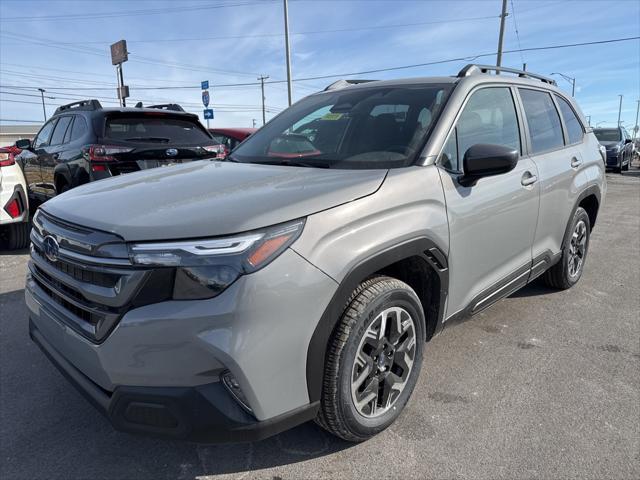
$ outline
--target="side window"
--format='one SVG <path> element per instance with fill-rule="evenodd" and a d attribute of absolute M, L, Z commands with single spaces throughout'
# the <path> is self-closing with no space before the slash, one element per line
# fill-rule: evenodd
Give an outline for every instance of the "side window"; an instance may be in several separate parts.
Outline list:
<path fill-rule="evenodd" d="M 559 116 L 552 99 L 549 93 L 536 90 L 524 89 L 519 89 L 523 104 L 531 141 L 533 154 L 562 147 L 564 143 L 563 135 Z"/>
<path fill-rule="evenodd" d="M 460 167 L 466 151 L 475 144 L 495 144 L 514 148 L 521 152 L 519 130 L 514 101 L 509 88 L 499 87 L 491 87 L 482 89 L 472 94 L 458 120 L 456 129 L 457 133 L 458 166 Z"/>
<path fill-rule="evenodd" d="M 33 148 L 36 149 L 49 145 L 49 139 L 57 121 L 57 119 L 53 119 L 44 125 L 34 140 L 33 144 Z"/>
<path fill-rule="evenodd" d="M 566 100 L 556 95 L 556 99 L 560 109 L 567 131 L 569 144 L 581 142 L 584 134 L 582 126 L 580 122 L 576 116 L 574 111 Z"/>
<path fill-rule="evenodd" d="M 53 146 L 62 144 L 67 129 L 72 119 L 72 116 L 64 116 L 59 119 L 51 137 L 50 144 Z"/>
<path fill-rule="evenodd" d="M 67 127 L 66 132 L 63 140 L 63 144 L 65 144 L 69 143 L 71 138 L 71 134 L 73 126 L 75 116 L 73 116 L 70 125 Z"/>
<path fill-rule="evenodd" d="M 74 122 L 72 126 L 71 137 L 71 142 L 81 139 L 86 133 L 88 129 L 84 117 L 76 114 Z"/>
<path fill-rule="evenodd" d="M 457 133 L 457 128 L 454 128 L 449 137 L 444 147 L 441 155 L 440 160 L 442 167 L 448 170 L 455 171 L 460 171 L 461 167 L 458 160 Z"/>

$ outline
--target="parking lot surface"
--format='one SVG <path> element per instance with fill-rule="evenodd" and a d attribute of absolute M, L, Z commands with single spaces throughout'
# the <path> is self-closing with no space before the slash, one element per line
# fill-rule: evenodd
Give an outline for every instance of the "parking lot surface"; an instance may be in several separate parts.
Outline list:
<path fill-rule="evenodd" d="M 311 423 L 259 443 L 207 446 L 146 438 L 116 432 L 58 372 L 29 339 L 23 288 L 28 253 L 0 252 L 0 479 L 135 479 L 254 478 L 265 479 L 334 478 L 579 478 L 638 479 L 640 470 L 640 171 L 634 167 L 630 173 L 608 175 L 608 195 L 594 232 L 583 278 L 574 289 L 558 293 L 535 282 L 467 322 L 448 327 L 427 345 L 421 377 L 406 411 L 391 428 L 364 444 L 353 445 L 338 440 Z"/>

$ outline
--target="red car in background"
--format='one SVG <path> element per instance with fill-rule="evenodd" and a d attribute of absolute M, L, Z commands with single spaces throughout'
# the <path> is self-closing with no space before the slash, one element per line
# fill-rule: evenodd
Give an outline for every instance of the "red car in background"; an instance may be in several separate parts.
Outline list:
<path fill-rule="evenodd" d="M 226 158 L 230 151 L 234 149 L 237 145 L 256 131 L 258 129 L 252 128 L 210 128 L 209 130 L 216 144 L 221 146 L 218 154 L 218 158 Z"/>

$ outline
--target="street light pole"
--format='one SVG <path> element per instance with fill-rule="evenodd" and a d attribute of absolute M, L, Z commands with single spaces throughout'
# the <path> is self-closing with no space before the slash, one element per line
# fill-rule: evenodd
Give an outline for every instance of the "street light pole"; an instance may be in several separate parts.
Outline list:
<path fill-rule="evenodd" d="M 572 97 L 576 96 L 575 95 L 575 90 L 576 78 L 560 73 L 556 72 L 550 74 L 553 75 L 559 75 L 567 81 L 572 84 Z"/>
<path fill-rule="evenodd" d="M 269 78 L 269 76 L 265 76 L 263 75 L 257 78 L 260 80 L 261 84 L 262 105 L 262 114 L 263 126 L 266 122 L 265 101 L 264 85 L 264 81 Z"/>
<path fill-rule="evenodd" d="M 589 127 L 591 127 L 591 115 L 587 115 L 586 117 L 588 122 Z"/>
<path fill-rule="evenodd" d="M 44 120 L 46 123 L 47 118 L 46 113 L 46 109 L 45 105 L 44 94 L 45 90 L 41 88 L 38 88 L 41 94 L 42 103 Z"/>
<path fill-rule="evenodd" d="M 499 67 L 501 66 L 502 60 L 503 43 L 505 26 L 506 17 L 508 16 L 507 9 L 507 0 L 503 0 L 500 26 L 499 37 L 496 66 Z M 496 74 L 500 73 L 499 69 Z"/>
<path fill-rule="evenodd" d="M 289 33 L 288 10 L 288 0 L 284 0 L 284 16 L 285 38 L 286 57 L 287 79 L 288 105 L 291 106 L 292 102 L 292 88 L 291 71 L 290 48 Z"/>
<path fill-rule="evenodd" d="M 637 105 L 636 118 L 634 127 L 634 137 L 633 135 L 634 140 L 635 140 L 638 133 L 638 129 L 640 128 L 638 124 L 640 109 L 640 100 L 638 100 L 636 101 Z"/>
<path fill-rule="evenodd" d="M 621 121 L 621 112 L 623 95 L 621 94 L 617 95 L 620 97 L 619 107 L 618 122 L 618 127 L 620 127 Z"/>

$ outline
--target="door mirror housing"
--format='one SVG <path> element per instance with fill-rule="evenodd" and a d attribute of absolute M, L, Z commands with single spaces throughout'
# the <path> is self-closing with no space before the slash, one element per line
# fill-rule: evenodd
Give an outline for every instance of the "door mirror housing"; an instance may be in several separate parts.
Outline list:
<path fill-rule="evenodd" d="M 627 144 L 631 143 L 632 141 L 632 139 L 627 138 L 624 143 Z"/>
<path fill-rule="evenodd" d="M 16 147 L 21 149 L 22 150 L 27 150 L 31 149 L 32 145 L 31 140 L 27 139 L 20 139 L 16 141 L 15 145 Z"/>
<path fill-rule="evenodd" d="M 514 169 L 518 161 L 519 154 L 517 149 L 501 145 L 487 144 L 477 144 L 470 147 L 464 154 L 463 162 L 464 174 L 458 179 L 458 183 L 466 187 L 475 185 L 480 178 L 498 175 L 506 173 Z"/>

